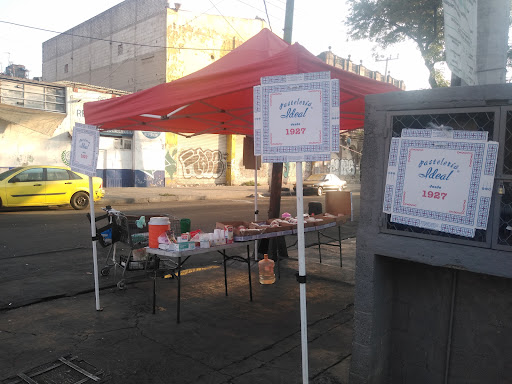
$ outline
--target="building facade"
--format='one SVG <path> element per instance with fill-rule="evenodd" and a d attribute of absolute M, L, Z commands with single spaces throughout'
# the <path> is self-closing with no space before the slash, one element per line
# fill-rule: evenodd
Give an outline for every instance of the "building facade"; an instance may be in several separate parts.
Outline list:
<path fill-rule="evenodd" d="M 43 56 L 42 75 L 45 82 L 53 82 L 63 80 L 134 92 L 177 79 L 203 68 L 231 51 L 265 27 L 264 21 L 257 19 L 247 19 L 194 13 L 176 7 L 170 8 L 166 0 L 127 0 L 43 43 Z"/>
<path fill-rule="evenodd" d="M 127 0 L 110 9 L 43 43 L 43 79 L 48 82 L 65 81 L 71 84 L 92 84 L 96 86 L 132 92 L 138 91 L 183 77 L 208 65 L 226 54 L 260 31 L 266 25 L 262 19 L 246 19 L 194 13 L 182 9 L 176 4 L 172 7 L 164 0 Z M 101 133 L 98 173 L 103 177 L 107 187 L 139 186 L 144 187 L 182 185 L 219 184 L 238 185 L 254 180 L 254 170 L 244 167 L 244 137 L 209 135 L 188 138 L 184 135 L 167 133 L 128 131 L 106 131 Z M 304 173 L 305 177 L 314 172 L 332 172 L 349 181 L 359 181 L 359 149 L 346 144 L 329 162 L 306 163 Z M 283 187 L 292 188 L 295 180 L 295 164 L 284 164 L 283 177 Z M 271 165 L 263 164 L 258 172 L 258 179 L 261 185 L 267 185 L 271 172 Z M 346 134 L 355 138 L 361 135 Z"/>

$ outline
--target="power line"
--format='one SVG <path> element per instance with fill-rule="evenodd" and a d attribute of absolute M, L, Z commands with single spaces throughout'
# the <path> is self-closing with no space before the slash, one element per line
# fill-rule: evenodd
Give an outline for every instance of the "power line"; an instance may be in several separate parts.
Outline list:
<path fill-rule="evenodd" d="M 217 7 L 213 2 L 212 0 L 209 0 L 210 2 L 224 19 L 228 24 L 238 35 L 242 41 L 243 42 L 245 42 L 245 40 L 240 34 L 227 19 Z"/>
<path fill-rule="evenodd" d="M 188 50 L 209 51 L 231 51 L 231 49 L 203 48 L 179 47 L 161 46 L 127 42 L 93 37 L 81 35 L 65 32 L 60 32 L 37 27 L 30 26 L 11 22 L 0 20 L 0 23 L 8 24 L 31 29 L 39 30 L 41 31 L 70 36 L 95 40 L 103 41 L 111 43 L 123 44 L 144 47 L 158 48 L 167 49 L 184 49 Z"/>
<path fill-rule="evenodd" d="M 270 30 L 272 31 L 272 29 L 269 17 L 267 8 L 267 4 L 265 0 L 263 0 L 264 6 L 265 6 L 265 10 L 267 18 L 269 25 Z"/>

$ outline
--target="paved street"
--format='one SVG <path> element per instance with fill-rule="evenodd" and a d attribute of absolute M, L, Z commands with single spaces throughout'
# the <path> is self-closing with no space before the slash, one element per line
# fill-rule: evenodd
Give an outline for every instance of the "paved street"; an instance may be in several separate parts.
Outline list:
<path fill-rule="evenodd" d="M 80 245 L 55 252 L 31 253 L 18 257 L 4 257 L 0 288 L 2 295 L 0 299 L 0 380 L 71 354 L 85 360 L 102 371 L 110 383 L 264 383 L 301 383 L 300 323 L 298 286 L 294 275 L 297 270 L 296 247 L 289 248 L 289 258 L 280 263 L 281 278 L 273 286 L 262 286 L 257 281 L 257 264 L 251 265 L 253 302 L 249 302 L 247 268 L 243 263 L 230 262 L 227 269 L 229 297 L 224 296 L 222 256 L 213 251 L 196 264 L 185 265 L 182 278 L 182 322 L 176 325 L 176 279 L 157 279 L 157 312 L 152 314 L 152 279 L 135 272 L 129 272 L 127 289 L 121 291 L 115 287 L 120 275 L 100 276 L 102 312 L 95 311 L 92 269 L 92 251 L 89 244 L 80 241 Z M 339 265 L 339 248 L 322 246 L 322 265 L 316 247 L 306 248 L 308 281 L 307 288 L 310 380 L 319 383 L 347 383 L 351 348 L 356 221 L 342 226 L 343 247 L 343 269 Z M 107 249 L 99 248 L 100 266 L 106 256 Z M 17 213 L 22 216 L 33 215 L 32 211 Z M 308 236 L 308 244 L 314 242 L 316 236 Z M 70 231 L 85 230 L 71 226 Z M 296 240 L 290 237 L 286 241 L 291 244 Z"/>

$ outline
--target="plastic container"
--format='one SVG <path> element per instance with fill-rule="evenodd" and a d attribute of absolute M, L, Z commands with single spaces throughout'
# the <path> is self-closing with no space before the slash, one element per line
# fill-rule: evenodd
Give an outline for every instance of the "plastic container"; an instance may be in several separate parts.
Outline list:
<path fill-rule="evenodd" d="M 187 218 L 182 218 L 180 221 L 181 234 L 182 233 L 190 232 L 191 226 L 191 220 Z"/>
<path fill-rule="evenodd" d="M 161 234 L 170 229 L 170 222 L 168 217 L 151 217 L 151 218 L 148 224 L 149 232 L 149 242 L 148 246 L 151 248 L 158 248 L 159 245 L 158 238 Z"/>
<path fill-rule="evenodd" d="M 268 254 L 264 254 L 264 258 L 258 262 L 259 274 L 259 280 L 260 284 L 273 284 L 276 279 L 274 271 L 274 261 L 268 258 Z"/>

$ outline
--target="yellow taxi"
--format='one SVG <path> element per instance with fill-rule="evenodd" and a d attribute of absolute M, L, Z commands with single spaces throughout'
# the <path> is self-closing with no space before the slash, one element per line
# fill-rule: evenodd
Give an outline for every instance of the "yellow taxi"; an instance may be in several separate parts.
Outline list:
<path fill-rule="evenodd" d="M 39 165 L 14 168 L 0 174 L 0 207 L 50 206 L 70 204 L 74 209 L 79 210 L 87 208 L 89 204 L 89 179 L 87 175 L 72 171 L 67 167 Z M 94 201 L 98 201 L 104 196 L 103 181 L 101 177 L 93 177 L 93 193 Z"/>

